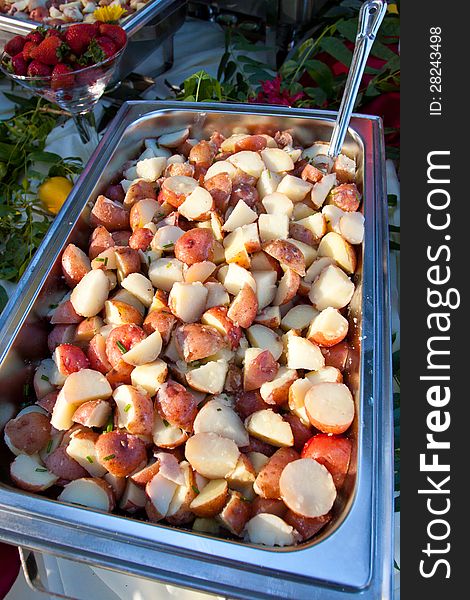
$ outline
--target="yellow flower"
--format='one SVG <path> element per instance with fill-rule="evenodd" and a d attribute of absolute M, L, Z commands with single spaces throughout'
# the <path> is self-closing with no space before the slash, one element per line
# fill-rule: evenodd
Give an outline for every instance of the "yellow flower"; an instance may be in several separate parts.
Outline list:
<path fill-rule="evenodd" d="M 107 22 L 117 22 L 127 11 L 120 6 L 112 5 L 110 6 L 104 6 L 97 9 L 93 12 L 93 16 L 95 17 L 96 21 Z"/>
<path fill-rule="evenodd" d="M 38 189 L 38 194 L 39 198 L 46 209 L 53 214 L 57 214 L 68 196 L 73 186 L 69 179 L 62 177 L 51 177 L 44 182 Z"/>

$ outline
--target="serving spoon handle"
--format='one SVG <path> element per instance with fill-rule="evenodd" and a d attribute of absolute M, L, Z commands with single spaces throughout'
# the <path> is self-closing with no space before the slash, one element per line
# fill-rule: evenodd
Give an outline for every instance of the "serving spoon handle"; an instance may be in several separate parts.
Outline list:
<path fill-rule="evenodd" d="M 357 35 L 352 60 L 341 103 L 336 121 L 333 130 L 328 151 L 328 157 L 332 161 L 340 154 L 357 97 L 359 87 L 366 65 L 369 54 L 379 28 L 387 10 L 387 0 L 366 0 L 360 9 Z"/>

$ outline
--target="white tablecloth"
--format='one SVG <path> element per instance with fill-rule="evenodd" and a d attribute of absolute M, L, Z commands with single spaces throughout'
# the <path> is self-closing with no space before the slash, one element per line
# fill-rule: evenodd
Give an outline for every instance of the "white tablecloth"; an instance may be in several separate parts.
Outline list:
<path fill-rule="evenodd" d="M 41 557 L 37 554 L 43 581 L 50 590 L 84 600 L 208 600 L 215 597 L 196 592 L 120 574 L 45 555 Z M 158 78 L 155 85 L 145 93 L 145 99 L 164 98 L 168 96 L 168 89 L 164 82 L 164 78 L 175 84 L 180 84 L 184 79 L 198 70 L 203 69 L 215 76 L 224 45 L 224 34 L 218 25 L 189 19 L 175 36 L 175 64 L 171 70 Z M 48 139 L 46 150 L 65 156 L 80 156 L 86 159 L 89 151 L 83 147 L 72 121 L 68 121 L 65 125 L 52 131 Z M 399 263 L 395 252 L 391 255 L 391 287 L 393 314 L 393 331 L 399 332 Z M 43 600 L 45 596 L 31 591 L 21 574 L 5 600 Z M 387 161 L 387 177 L 388 193 L 399 196 L 399 185 L 394 166 L 391 161 Z M 137 71 L 144 74 L 151 74 L 160 53 L 159 49 L 143 63 Z M 13 106 L 2 96 L 0 100 L 0 118 L 9 115 Z M 395 560 L 399 565 L 399 514 L 396 519 L 395 536 Z M 392 211 L 390 218 L 392 223 L 399 225 L 399 202 L 397 208 Z M 395 599 L 399 598 L 399 574 L 396 570 Z M 0 89 L 9 90 L 9 83 L 1 82 Z M 400 347 L 397 339 L 394 348 Z"/>

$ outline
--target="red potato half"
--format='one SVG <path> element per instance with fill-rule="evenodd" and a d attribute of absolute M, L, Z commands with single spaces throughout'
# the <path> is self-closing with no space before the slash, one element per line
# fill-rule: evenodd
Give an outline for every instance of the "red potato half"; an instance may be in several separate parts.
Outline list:
<path fill-rule="evenodd" d="M 173 497 L 179 485 L 164 477 L 158 473 L 147 483 L 145 490 L 148 498 L 148 502 L 145 507 L 146 509 L 147 515 L 152 522 L 157 522 L 166 517 Z"/>
<path fill-rule="evenodd" d="M 60 303 L 54 311 L 50 321 L 52 325 L 59 324 L 80 324 L 84 318 L 76 313 L 70 300 L 65 300 Z"/>
<path fill-rule="evenodd" d="M 322 383 L 324 382 L 341 383 L 343 382 L 343 377 L 341 371 L 337 367 L 331 366 L 326 366 L 318 371 L 314 371 L 306 374 L 306 378 L 313 384 Z"/>
<path fill-rule="evenodd" d="M 155 361 L 144 365 L 138 366 L 132 370 L 131 377 L 132 386 L 144 389 L 152 398 L 166 379 L 168 371 L 168 368 L 166 363 L 159 358 Z"/>
<path fill-rule="evenodd" d="M 58 500 L 64 502 L 104 511 L 110 512 L 114 509 L 115 503 L 114 495 L 111 486 L 101 479 L 97 478 L 81 478 L 71 482 L 64 487 L 64 489 L 58 497 Z"/>
<path fill-rule="evenodd" d="M 157 393 L 156 402 L 156 407 L 161 417 L 169 423 L 186 431 L 192 431 L 193 423 L 197 413 L 197 401 L 193 395 L 182 385 L 173 381 L 168 381 L 162 384 Z"/>
<path fill-rule="evenodd" d="M 277 447 L 288 447 L 293 446 L 294 440 L 291 427 L 280 415 L 269 409 L 264 409 L 251 414 L 245 421 L 245 427 L 249 434 L 254 437 Z"/>
<path fill-rule="evenodd" d="M 24 414 L 9 421 L 5 426 L 4 433 L 6 442 L 9 447 L 15 454 L 24 453 L 29 455 L 33 455 L 39 452 L 42 448 L 46 446 L 51 438 L 51 425 L 48 417 L 44 414 L 35 411 Z"/>
<path fill-rule="evenodd" d="M 104 433 L 100 435 L 96 443 L 97 458 L 100 464 L 111 473 L 117 476 L 123 477 L 129 475 L 142 464 L 146 462 L 147 456 L 144 442 L 138 437 L 119 431 L 113 431 L 108 433 Z"/>
<path fill-rule="evenodd" d="M 122 357 L 137 344 L 146 338 L 146 334 L 144 332 L 139 326 L 132 324 L 128 324 L 114 328 L 108 336 L 106 340 L 106 351 L 107 357 L 111 365 L 114 367 L 122 361 Z"/>
<path fill-rule="evenodd" d="M 177 208 L 184 203 L 186 199 L 198 186 L 197 181 L 191 177 L 181 176 L 174 176 L 165 179 L 160 192 L 160 196 L 162 200 Z"/>
<path fill-rule="evenodd" d="M 263 245 L 263 251 L 265 252 L 277 260 L 284 267 L 289 268 L 302 277 L 305 275 L 305 258 L 302 252 L 293 244 L 285 240 L 276 240 L 268 242 Z"/>
<path fill-rule="evenodd" d="M 262 513 L 272 514 L 277 516 L 282 519 L 283 519 L 288 510 L 286 506 L 282 500 L 274 499 L 263 498 L 259 496 L 256 496 L 252 503 L 252 517 Z"/>
<path fill-rule="evenodd" d="M 193 323 L 199 320 L 204 312 L 207 299 L 208 291 L 201 282 L 185 283 L 176 282 L 172 288 L 169 297 L 169 307 L 173 314 L 185 323 Z"/>
<path fill-rule="evenodd" d="M 309 540 L 328 524 L 332 520 L 332 515 L 328 513 L 319 517 L 309 518 L 299 515 L 290 510 L 288 510 L 283 517 L 286 523 L 294 528 L 298 533 L 300 537 L 299 541 L 303 542 Z"/>
<path fill-rule="evenodd" d="M 328 257 L 334 260 L 338 266 L 342 268 L 347 274 L 352 274 L 356 271 L 357 259 L 354 247 L 339 234 L 333 231 L 331 231 L 323 237 L 318 248 L 318 257 Z"/>
<path fill-rule="evenodd" d="M 222 306 L 215 306 L 206 311 L 201 318 L 202 323 L 211 327 L 218 331 L 221 334 L 226 337 L 229 343 L 229 347 L 234 351 L 239 345 L 242 334 L 241 328 L 232 321 L 228 316 L 227 308 Z"/>
<path fill-rule="evenodd" d="M 36 454 L 31 456 L 24 454 L 19 454 L 10 465 L 10 476 L 15 485 L 22 489 L 32 492 L 40 492 L 46 490 L 58 481 L 58 476 L 48 470 L 40 461 Z"/>
<path fill-rule="evenodd" d="M 246 524 L 250 518 L 251 514 L 251 503 L 246 500 L 238 491 L 230 491 L 228 500 L 225 506 L 221 512 L 217 517 L 217 521 L 232 534 L 237 536 L 241 536 Z"/>
<path fill-rule="evenodd" d="M 336 498 L 336 489 L 331 475 L 325 467 L 311 458 L 303 458 L 287 464 L 282 472 L 279 482 L 281 497 L 290 510 L 299 515 L 310 518 L 319 517 L 328 513 L 331 509 Z"/>
<path fill-rule="evenodd" d="M 153 426 L 153 404 L 148 393 L 141 389 L 137 389 L 132 386 L 126 385 L 122 385 L 115 389 L 113 396 L 117 409 L 117 427 L 126 429 L 129 433 L 141 435 L 151 435 Z"/>
<path fill-rule="evenodd" d="M 73 291 L 70 300 L 75 311 L 80 315 L 84 317 L 92 317 L 98 314 L 103 308 L 109 294 L 110 288 L 109 280 L 105 273 L 101 270 L 92 270 L 85 275 L 76 286 Z"/>
<path fill-rule="evenodd" d="M 318 346 L 306 339 L 299 336 L 289 335 L 287 338 L 287 367 L 290 369 L 296 369 L 317 370 L 325 366 L 325 360 Z"/>
<path fill-rule="evenodd" d="M 187 432 L 163 419 L 158 414 L 154 414 L 154 421 L 152 433 L 152 438 L 156 446 L 160 448 L 173 449 L 178 447 L 185 443 L 189 436 Z"/>
<path fill-rule="evenodd" d="M 93 260 L 103 252 L 108 249 L 115 246 L 115 243 L 111 234 L 104 226 L 97 226 L 93 231 L 91 235 L 89 246 L 88 253 L 90 260 Z"/>
<path fill-rule="evenodd" d="M 341 372 L 345 370 L 349 360 L 349 345 L 345 339 L 343 341 L 329 348 L 322 348 L 322 353 L 325 358 L 325 366 L 329 366 L 334 367 Z"/>
<path fill-rule="evenodd" d="M 282 547 L 294 545 L 297 540 L 295 529 L 278 516 L 274 514 L 266 513 L 259 513 L 250 519 L 246 525 L 246 540 L 252 543 L 271 547 L 278 546 Z"/>
<path fill-rule="evenodd" d="M 233 322 L 241 327 L 247 328 L 252 324 L 258 311 L 258 301 L 255 293 L 250 285 L 246 284 L 239 292 L 229 308 L 227 315 Z"/>
<path fill-rule="evenodd" d="M 62 375 L 67 376 L 82 369 L 86 369 L 89 368 L 89 361 L 81 348 L 70 344 L 61 344 L 54 350 L 53 359 L 57 366 L 58 370 Z"/>
<path fill-rule="evenodd" d="M 88 473 L 80 464 L 67 454 L 66 448 L 64 446 L 60 446 L 46 456 L 44 461 L 45 465 L 49 471 L 58 477 L 63 480 L 70 481 L 81 478 L 88 477 Z"/>
<path fill-rule="evenodd" d="M 225 479 L 216 479 L 209 482 L 192 501 L 189 508 L 196 516 L 208 518 L 214 517 L 222 511 L 226 503 L 228 492 L 228 485 Z"/>
<path fill-rule="evenodd" d="M 330 307 L 339 309 L 345 307 L 350 301 L 354 293 L 355 288 L 354 284 L 344 272 L 338 266 L 330 265 L 323 269 L 313 283 L 308 297 L 316 309 L 320 311 Z"/>
<path fill-rule="evenodd" d="M 305 408 L 311 424 L 322 432 L 327 433 L 340 434 L 347 430 L 353 421 L 355 412 L 354 403 L 351 392 L 347 386 L 341 383 L 328 383 L 314 384 L 307 392 L 305 396 Z"/>
<path fill-rule="evenodd" d="M 279 336 L 270 328 L 257 324 L 259 325 L 253 325 L 248 328 L 246 334 L 249 341 L 252 347 L 259 348 L 262 350 L 269 350 L 276 361 L 279 359 L 283 351 L 283 345 Z"/>
<path fill-rule="evenodd" d="M 214 235 L 210 229 L 202 228 L 195 228 L 188 231 L 176 240 L 174 247 L 175 257 L 182 262 L 189 266 L 193 264 L 205 261 L 211 261 L 213 257 L 213 253 Z"/>
<path fill-rule="evenodd" d="M 175 339 L 178 351 L 185 362 L 190 362 L 203 359 L 213 355 L 226 346 L 224 339 L 217 329 L 208 325 L 204 325 L 197 323 L 190 323 L 178 327 L 175 333 Z"/>
<path fill-rule="evenodd" d="M 204 221 L 210 218 L 210 213 L 214 207 L 214 201 L 212 196 L 205 188 L 198 186 L 188 195 L 183 203 L 179 207 L 179 213 L 184 217 L 190 221 Z"/>
<path fill-rule="evenodd" d="M 296 370 L 283 367 L 281 367 L 276 376 L 271 382 L 264 383 L 260 388 L 260 394 L 265 403 L 269 405 L 278 405 L 280 406 L 287 403 L 291 385 L 295 382 L 298 377 Z"/>
<path fill-rule="evenodd" d="M 268 461 L 261 469 L 256 478 L 254 485 L 254 490 L 258 496 L 268 499 L 280 499 L 281 495 L 279 485 L 279 481 L 282 473 L 286 465 L 291 462 L 300 458 L 299 454 L 293 448 L 280 448 L 270 457 Z"/>
<path fill-rule="evenodd" d="M 112 299 L 114 300 L 107 300 L 104 307 L 105 313 L 105 319 L 106 323 L 118 326 L 132 323 L 138 325 L 142 325 L 143 319 L 142 315 L 135 307 L 120 301 Z"/>
<path fill-rule="evenodd" d="M 291 427 L 294 438 L 294 449 L 300 452 L 306 443 L 310 438 L 312 434 L 312 428 L 309 423 L 305 424 L 298 416 L 292 413 L 287 413 L 282 417 L 287 421 Z"/>
<path fill-rule="evenodd" d="M 63 275 L 66 282 L 71 288 L 75 287 L 81 280 L 91 269 L 90 261 L 87 255 L 79 248 L 73 244 L 69 244 L 63 252 L 61 262 Z"/>
<path fill-rule="evenodd" d="M 193 469 L 208 479 L 219 479 L 224 478 L 234 470 L 237 464 L 240 452 L 236 444 L 231 440 L 213 433 L 198 433 L 189 438 L 186 444 L 185 451 L 185 457 L 191 465 Z"/>
<path fill-rule="evenodd" d="M 88 344 L 93 338 L 100 330 L 104 323 L 101 317 L 97 316 L 84 319 L 78 325 L 75 332 L 75 337 L 74 341 L 78 344 Z"/>
<path fill-rule="evenodd" d="M 162 338 L 158 330 L 157 330 L 132 346 L 132 348 L 122 355 L 122 360 L 128 364 L 134 366 L 139 366 L 153 362 L 158 358 L 162 348 Z"/>
<path fill-rule="evenodd" d="M 139 487 L 145 487 L 148 482 L 158 473 L 160 468 L 160 464 L 158 460 L 154 460 L 142 469 L 134 473 L 130 476 L 131 480 Z"/>
<path fill-rule="evenodd" d="M 155 288 L 165 292 L 170 292 L 173 286 L 177 282 L 182 282 L 184 278 L 183 271 L 184 263 L 176 258 L 162 258 L 151 262 L 148 272 L 149 279 Z"/>
<path fill-rule="evenodd" d="M 305 444 L 301 453 L 302 458 L 312 458 L 326 467 L 331 474 L 336 487 L 339 491 L 345 480 L 349 467 L 352 450 L 352 443 L 348 438 L 336 435 L 318 434 L 309 439 Z"/>
<path fill-rule="evenodd" d="M 262 325 L 271 329 L 278 329 L 281 323 L 281 316 L 279 307 L 275 306 L 270 306 L 272 307 L 267 307 L 260 311 L 255 318 L 254 323 Z"/>
<path fill-rule="evenodd" d="M 196 496 L 195 483 L 193 470 L 187 462 L 183 461 L 180 465 L 184 480 L 184 483 L 178 486 L 172 498 L 166 515 L 166 519 L 170 524 L 179 526 L 191 524 L 195 517 L 194 513 L 190 509 L 190 505 Z"/>
<path fill-rule="evenodd" d="M 360 203 L 361 195 L 355 183 L 345 183 L 334 188 L 331 192 L 329 198 L 332 204 L 333 204 L 342 210 L 348 212 L 354 212 L 358 210 Z"/>
<path fill-rule="evenodd" d="M 106 351 L 106 341 L 102 334 L 97 333 L 90 341 L 87 351 L 87 356 L 92 369 L 101 373 L 104 374 L 108 373 L 112 368 L 112 366 L 108 359 Z"/>
<path fill-rule="evenodd" d="M 244 379 L 243 381 L 244 391 L 250 391 L 258 389 L 266 382 L 272 381 L 275 377 L 280 367 L 269 350 L 262 350 L 258 348 L 249 348 L 245 351 L 244 368 Z"/>
<path fill-rule="evenodd" d="M 101 226 L 105 228 L 109 231 L 114 231 L 127 230 L 129 227 L 129 213 L 122 204 L 113 201 L 101 195 L 97 199 L 90 215 L 90 225 L 93 227 Z M 126 196 L 126 198 L 132 188 L 132 185 Z"/>
<path fill-rule="evenodd" d="M 144 228 L 147 224 L 152 222 L 155 217 L 159 212 L 159 204 L 154 198 L 145 198 L 138 201 L 131 207 L 129 215 L 130 224 L 132 231 L 136 231 L 141 228 Z"/>
<path fill-rule="evenodd" d="M 126 209 L 130 209 L 134 205 L 141 200 L 146 199 L 151 199 L 156 200 L 157 196 L 156 191 L 156 187 L 154 182 L 147 181 L 144 179 L 136 179 L 131 184 L 126 192 L 123 204 Z M 111 227 L 112 230 L 120 229 L 116 227 Z"/>
<path fill-rule="evenodd" d="M 101 477 L 105 474 L 107 469 L 100 464 L 97 458 L 96 443 L 99 437 L 98 433 L 90 429 L 84 428 L 78 428 L 73 431 L 67 442 L 67 436 L 64 436 L 63 443 L 66 447 L 66 451 L 68 456 L 73 459 L 93 477 Z"/>
<path fill-rule="evenodd" d="M 192 369 L 186 373 L 186 380 L 189 386 L 195 390 L 211 394 L 219 394 L 223 391 L 228 370 L 228 365 L 227 361 L 223 359 L 213 360 L 199 367 Z"/>
<path fill-rule="evenodd" d="M 209 400 L 199 411 L 194 422 L 194 433 L 214 433 L 226 438 L 233 440 L 239 447 L 247 446 L 249 442 L 249 437 L 240 418 L 233 409 L 217 400 Z"/>
<path fill-rule="evenodd" d="M 144 489 L 142 489 L 133 483 L 132 479 L 126 478 L 118 478 L 119 480 L 123 480 L 125 484 L 119 503 L 119 508 L 131 514 L 133 514 L 146 507 L 147 502 L 147 496 Z M 106 480 L 110 475 L 109 473 L 105 476 Z"/>
<path fill-rule="evenodd" d="M 276 306 L 285 305 L 293 299 L 297 293 L 300 283 L 300 276 L 291 269 L 288 268 L 279 283 L 273 303 Z"/>
<path fill-rule="evenodd" d="M 111 396 L 112 390 L 105 377 L 99 372 L 88 369 L 83 369 L 68 376 L 62 390 L 66 401 L 70 404 L 77 406 L 91 400 L 107 399 Z"/>
<path fill-rule="evenodd" d="M 329 307 L 322 311 L 313 319 L 311 324 L 307 333 L 307 339 L 323 347 L 330 347 L 342 341 L 346 336 L 348 332 L 349 326 L 348 320 L 336 309 Z"/>
<path fill-rule="evenodd" d="M 251 414 L 260 410 L 271 408 L 262 398 L 258 389 L 253 391 L 244 391 L 236 395 L 235 406 L 234 408 L 241 419 L 245 419 L 251 415 Z"/>
<path fill-rule="evenodd" d="M 90 428 L 95 427 L 101 428 L 105 426 L 108 421 L 111 414 L 111 406 L 109 402 L 105 400 L 91 400 L 80 405 L 74 413 L 72 418 L 74 422 Z"/>

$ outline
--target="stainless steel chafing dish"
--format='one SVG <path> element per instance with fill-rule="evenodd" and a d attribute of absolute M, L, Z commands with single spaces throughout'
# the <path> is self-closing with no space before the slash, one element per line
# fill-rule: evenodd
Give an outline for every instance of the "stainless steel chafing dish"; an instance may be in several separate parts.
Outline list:
<path fill-rule="evenodd" d="M 185 20 L 187 0 L 150 0 L 144 7 L 131 15 L 121 20 L 121 24 L 129 38 L 128 46 L 120 62 L 114 80 L 118 81 L 137 69 L 147 56 L 162 45 L 163 55 L 162 65 L 155 65 L 155 71 L 150 75 L 155 76 L 169 69 L 173 63 L 173 36 L 182 25 Z M 30 20 L 19 19 L 9 15 L 0 14 L 0 49 L 10 39 L 16 35 L 26 35 L 37 27 L 40 23 Z"/>
<path fill-rule="evenodd" d="M 363 195 L 366 232 L 356 278 L 357 291 L 351 304 L 352 352 L 348 380 L 358 408 L 353 433 L 356 449 L 344 494 L 335 508 L 336 517 L 317 539 L 293 548 L 269 549 L 115 515 L 72 506 L 13 488 L 8 481 L 9 454 L 5 446 L 0 447 L 0 540 L 87 563 L 235 598 L 339 599 L 349 595 L 372 599 L 392 597 L 392 504 L 393 476 L 390 336 L 388 284 L 388 241 L 383 142 L 380 118 L 367 116 L 354 116 L 344 147 L 357 158 Z M 84 243 L 88 236 L 87 218 L 89 203 L 116 177 L 124 162 L 137 154 L 145 137 L 153 137 L 190 125 L 194 136 L 209 135 L 215 129 L 227 134 L 238 128 L 268 132 L 292 127 L 303 144 L 329 139 L 335 116 L 332 112 L 242 105 L 133 102 L 123 105 L 52 226 L 0 319 L 0 430 L 21 403 L 23 386 L 31 374 L 33 361 L 45 356 L 46 323 L 42 317 L 60 285 L 60 253 L 68 242 Z"/>

